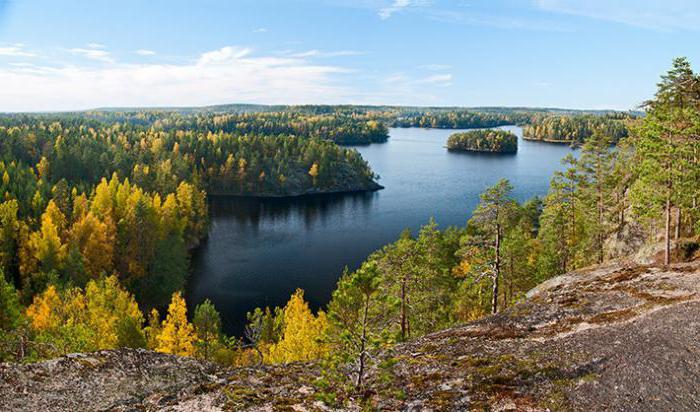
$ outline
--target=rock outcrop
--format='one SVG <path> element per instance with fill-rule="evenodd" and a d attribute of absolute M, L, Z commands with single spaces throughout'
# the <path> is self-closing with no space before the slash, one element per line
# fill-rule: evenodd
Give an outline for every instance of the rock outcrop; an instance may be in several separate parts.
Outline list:
<path fill-rule="evenodd" d="M 429 335 L 376 355 L 392 362 L 390 368 L 375 368 L 368 373 L 371 390 L 361 396 L 377 410 L 438 411 L 490 410 L 511 411 L 567 410 L 700 411 L 700 263 L 680 264 L 667 268 L 616 263 L 575 272 L 549 280 L 530 292 L 525 300 L 495 316 Z M 139 350 L 119 350 L 76 355 L 30 365 L 0 364 L 0 403 L 4 410 L 56 411 L 61 410 L 164 410 L 307 411 L 332 409 L 320 402 L 314 383 L 320 372 L 319 365 L 299 364 L 237 369 L 226 369 L 198 361 Z M 344 410 L 360 410 L 360 399 L 345 404 Z"/>

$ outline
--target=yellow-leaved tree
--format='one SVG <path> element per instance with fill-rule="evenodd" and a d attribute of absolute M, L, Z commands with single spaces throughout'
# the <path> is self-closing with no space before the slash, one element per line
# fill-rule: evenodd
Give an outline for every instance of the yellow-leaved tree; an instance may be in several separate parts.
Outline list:
<path fill-rule="evenodd" d="M 44 292 L 35 296 L 33 302 L 27 309 L 26 313 L 32 327 L 39 336 L 39 341 L 50 343 L 55 349 L 53 356 L 71 352 L 118 348 L 119 347 L 146 347 L 142 326 L 144 318 L 132 294 L 121 287 L 116 276 L 105 278 L 88 282 L 84 291 L 79 288 L 74 288 L 59 292 L 54 285 L 49 285 Z"/>
<path fill-rule="evenodd" d="M 70 233 L 70 238 L 71 242 L 80 252 L 82 256 L 85 269 L 90 276 L 96 277 L 104 273 L 110 273 L 113 269 L 113 250 L 115 234 L 115 230 L 108 217 L 107 219 L 108 223 L 101 222 L 92 212 L 88 212 L 81 218 L 73 224 Z"/>
<path fill-rule="evenodd" d="M 32 304 L 27 308 L 26 313 L 30 321 L 32 327 L 36 330 L 46 330 L 58 327 L 62 322 L 62 317 L 59 311 L 63 305 L 62 300 L 54 286 L 50 285 L 43 293 L 35 296 Z"/>
<path fill-rule="evenodd" d="M 312 178 L 313 185 L 316 186 L 317 184 L 317 180 L 319 173 L 319 167 L 318 163 L 314 162 L 311 167 L 308 173 Z"/>
<path fill-rule="evenodd" d="M 296 361 L 306 361 L 321 358 L 329 348 L 320 340 L 328 327 L 328 321 L 326 315 L 323 311 L 319 311 L 318 315 L 314 316 L 304 298 L 304 291 L 298 288 L 286 305 L 283 312 L 283 324 L 282 335 L 279 342 L 270 346 L 269 351 L 264 355 L 266 363 L 284 363 Z"/>
<path fill-rule="evenodd" d="M 32 255 L 38 263 L 41 270 L 48 273 L 53 270 L 58 270 L 61 266 L 66 253 L 66 246 L 63 244 L 59 235 L 59 228 L 54 221 L 55 217 L 51 215 L 62 216 L 56 207 L 52 209 L 50 205 L 42 216 L 41 227 L 39 231 L 32 234 L 29 240 L 29 245 Z M 53 201 L 48 204 L 53 206 Z"/>
<path fill-rule="evenodd" d="M 195 353 L 195 344 L 197 339 L 193 325 L 187 321 L 187 310 L 185 301 L 180 292 L 175 292 L 172 296 L 168 309 L 168 313 L 166 318 L 163 322 L 161 331 L 157 338 L 156 351 L 184 356 L 193 356 Z"/>
<path fill-rule="evenodd" d="M 106 348 L 113 348 L 121 346 L 133 346 L 124 344 L 129 343 L 126 335 L 132 332 L 126 330 L 128 321 L 140 332 L 144 318 L 133 296 L 120 286 L 116 276 L 111 276 L 104 279 L 88 282 L 85 291 L 86 313 L 86 323 L 95 333 L 95 346 L 101 349 Z"/>

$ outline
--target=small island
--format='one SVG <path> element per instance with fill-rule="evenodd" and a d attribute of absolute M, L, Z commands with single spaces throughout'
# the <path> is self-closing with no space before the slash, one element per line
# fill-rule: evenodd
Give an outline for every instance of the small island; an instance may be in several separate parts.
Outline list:
<path fill-rule="evenodd" d="M 517 136 L 511 132 L 502 130 L 486 129 L 482 129 L 465 132 L 451 134 L 447 142 L 447 149 L 451 151 L 483 152 L 492 153 L 517 153 Z"/>

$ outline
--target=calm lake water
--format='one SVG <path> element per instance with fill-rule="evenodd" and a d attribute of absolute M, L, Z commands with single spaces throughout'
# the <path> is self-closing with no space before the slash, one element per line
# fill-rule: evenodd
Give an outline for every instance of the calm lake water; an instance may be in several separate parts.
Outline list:
<path fill-rule="evenodd" d="M 406 226 L 415 231 L 433 216 L 441 227 L 465 224 L 478 201 L 480 192 L 503 177 L 510 179 L 514 187 L 514 195 L 519 201 L 546 193 L 552 173 L 561 168 L 560 159 L 572 151 L 568 146 L 524 141 L 519 127 L 505 126 L 519 136 L 519 152 L 514 155 L 477 154 L 448 152 L 445 148 L 446 138 L 456 130 L 428 129 L 391 129 L 389 142 L 357 148 L 378 175 L 385 189 L 373 193 L 330 195 L 288 199 L 213 198 L 210 204 L 211 225 L 208 239 L 193 256 L 193 272 L 187 291 L 188 303 L 193 306 L 209 298 L 221 312 L 225 333 L 241 335 L 246 313 L 256 307 L 284 305 L 295 288 L 303 288 L 307 299 L 315 309 L 326 304 L 344 267 L 355 268 L 373 251 L 394 240 Z"/>

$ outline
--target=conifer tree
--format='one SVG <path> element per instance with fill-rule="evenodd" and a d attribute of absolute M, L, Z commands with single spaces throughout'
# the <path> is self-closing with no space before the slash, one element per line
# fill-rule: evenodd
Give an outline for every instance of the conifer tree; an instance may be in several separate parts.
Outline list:
<path fill-rule="evenodd" d="M 390 318 L 385 310 L 388 298 L 386 294 L 379 292 L 382 278 L 375 262 L 370 261 L 363 264 L 357 271 L 350 273 L 345 273 L 341 278 L 329 304 L 329 312 L 330 328 L 328 336 L 334 360 L 331 366 L 348 363 L 353 364 L 354 385 L 357 390 L 363 387 L 365 375 L 369 366 L 371 350 L 375 349 L 390 341 L 390 337 L 387 332 L 390 322 Z"/>
<path fill-rule="evenodd" d="M 581 175 L 582 189 L 582 200 L 585 204 L 586 214 L 586 227 L 591 251 L 596 258 L 597 263 L 602 263 L 604 259 L 604 243 L 607 236 L 610 232 L 612 217 L 608 215 L 612 207 L 611 191 L 613 183 L 612 176 L 614 169 L 613 154 L 611 150 L 612 141 L 609 137 L 596 130 L 588 140 L 583 144 L 581 155 L 577 163 Z"/>
<path fill-rule="evenodd" d="M 515 202 L 509 197 L 513 187 L 506 179 L 502 179 L 497 183 L 481 194 L 481 200 L 469 222 L 482 232 L 492 249 L 492 257 L 485 267 L 492 282 L 492 298 L 491 311 L 495 314 L 498 310 L 499 285 L 501 274 L 501 244 L 504 236 L 512 224 L 515 210 Z"/>
<path fill-rule="evenodd" d="M 198 339 L 197 345 L 200 349 L 203 358 L 209 360 L 213 349 L 221 337 L 221 319 L 219 313 L 208 298 L 204 302 L 196 306 L 194 314 L 193 323 Z"/>
<path fill-rule="evenodd" d="M 0 335 L 13 330 L 18 327 L 22 316 L 22 310 L 19 301 L 19 297 L 17 291 L 11 283 L 7 281 L 4 272 L 0 268 Z"/>

